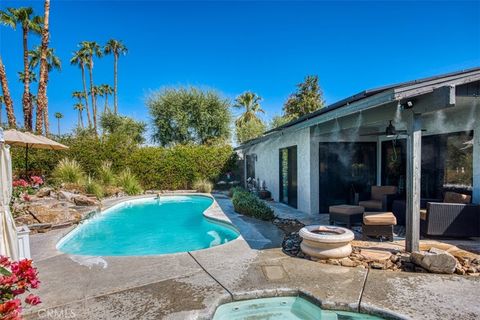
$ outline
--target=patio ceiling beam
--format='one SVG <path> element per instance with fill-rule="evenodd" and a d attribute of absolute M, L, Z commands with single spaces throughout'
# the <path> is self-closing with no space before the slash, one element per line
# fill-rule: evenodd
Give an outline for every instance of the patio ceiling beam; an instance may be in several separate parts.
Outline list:
<path fill-rule="evenodd" d="M 435 89 L 429 93 L 418 96 L 406 98 L 405 99 L 401 98 L 401 95 L 395 97 L 399 100 L 403 102 L 401 103 L 405 103 L 410 100 L 413 104 L 413 108 L 416 113 L 421 113 L 421 114 L 438 111 L 439 110 L 454 107 L 456 103 L 455 86 L 449 86 L 443 86 Z"/>
<path fill-rule="evenodd" d="M 397 99 L 404 99 L 433 92 L 436 88 L 448 86 L 459 86 L 468 83 L 474 82 L 480 80 L 480 71 L 476 71 L 469 76 L 462 75 L 458 75 L 454 77 L 448 78 L 441 82 L 435 80 L 428 82 L 419 82 L 421 83 L 395 88 L 394 90 L 396 100 Z"/>

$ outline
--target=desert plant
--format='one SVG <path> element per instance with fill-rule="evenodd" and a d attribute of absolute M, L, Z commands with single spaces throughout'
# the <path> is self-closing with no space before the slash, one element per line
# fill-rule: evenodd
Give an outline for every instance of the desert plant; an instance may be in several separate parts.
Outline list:
<path fill-rule="evenodd" d="M 95 195 L 98 199 L 102 199 L 104 196 L 104 189 L 102 185 L 94 180 L 89 176 L 86 180 L 84 186 L 85 193 Z"/>
<path fill-rule="evenodd" d="M 259 219 L 264 220 L 271 220 L 275 217 L 273 211 L 270 207 L 257 197 L 253 194 L 247 191 L 243 190 L 236 190 L 233 194 L 232 201 L 235 211 L 239 213 Z"/>
<path fill-rule="evenodd" d="M 205 179 L 200 179 L 196 181 L 195 181 L 193 185 L 193 188 L 199 192 L 204 193 L 209 193 L 212 191 L 213 185 L 209 180 Z"/>
<path fill-rule="evenodd" d="M 77 161 L 71 159 L 65 158 L 58 163 L 53 172 L 53 178 L 59 183 L 81 184 L 84 180 L 85 175 L 80 165 Z"/>
<path fill-rule="evenodd" d="M 133 174 L 129 168 L 127 168 L 121 172 L 118 176 L 116 180 L 117 181 L 117 185 L 123 189 L 126 194 L 131 195 L 137 195 L 142 193 L 143 191 L 140 184 L 137 179 L 135 175 Z"/>
<path fill-rule="evenodd" d="M 104 161 L 100 167 L 98 171 L 98 179 L 105 187 L 114 185 L 115 181 L 115 175 L 112 169 L 112 162 L 108 161 Z"/>

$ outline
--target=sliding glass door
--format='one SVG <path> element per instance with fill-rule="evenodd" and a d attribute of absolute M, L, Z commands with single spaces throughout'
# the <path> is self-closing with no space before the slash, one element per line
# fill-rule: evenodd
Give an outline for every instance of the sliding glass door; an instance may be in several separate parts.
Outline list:
<path fill-rule="evenodd" d="M 297 203 L 298 199 L 297 192 L 297 149 L 296 145 L 291 147 L 285 148 L 279 150 L 280 178 L 279 176 L 280 186 L 280 193 L 279 197 L 281 202 L 285 203 L 293 207 L 297 208 Z"/>
<path fill-rule="evenodd" d="M 353 204 L 355 201 L 355 193 L 359 193 L 369 191 L 372 185 L 376 183 L 376 142 L 340 142 L 336 143 L 326 142 L 319 144 L 319 207 L 320 213 L 328 212 L 329 206 L 341 204 Z"/>

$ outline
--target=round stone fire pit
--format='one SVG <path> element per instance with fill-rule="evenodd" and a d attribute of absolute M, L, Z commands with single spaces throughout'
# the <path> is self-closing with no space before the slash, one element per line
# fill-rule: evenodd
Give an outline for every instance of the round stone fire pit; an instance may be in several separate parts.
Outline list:
<path fill-rule="evenodd" d="M 302 228 L 299 233 L 300 236 L 303 240 L 301 244 L 301 250 L 306 254 L 312 257 L 319 259 L 341 258 L 349 256 L 352 252 L 352 248 L 350 242 L 354 239 L 354 235 L 352 231 L 348 229 L 334 226 L 310 225 Z"/>

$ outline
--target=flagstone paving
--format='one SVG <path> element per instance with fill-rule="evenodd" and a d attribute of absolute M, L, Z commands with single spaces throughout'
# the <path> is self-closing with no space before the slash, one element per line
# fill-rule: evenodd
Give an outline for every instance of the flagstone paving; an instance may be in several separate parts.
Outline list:
<path fill-rule="evenodd" d="M 226 214 L 249 239 L 239 238 L 224 245 L 199 251 L 157 256 L 135 257 L 88 257 L 70 256 L 55 250 L 55 244 L 69 229 L 54 230 L 45 234 L 33 235 L 31 239 L 34 260 L 39 270 L 42 283 L 38 293 L 44 302 L 40 305 L 26 310 L 27 319 L 210 319 L 219 304 L 240 299 L 271 296 L 302 295 L 312 299 L 325 308 L 382 313 L 390 317 L 404 319 L 478 319 L 479 314 L 480 278 L 470 277 L 408 273 L 335 266 L 290 257 L 271 244 L 278 244 L 278 233 L 264 222 L 237 217 L 228 204 L 229 199 L 217 199 L 221 207 Z M 252 230 L 247 230 L 250 223 Z"/>

